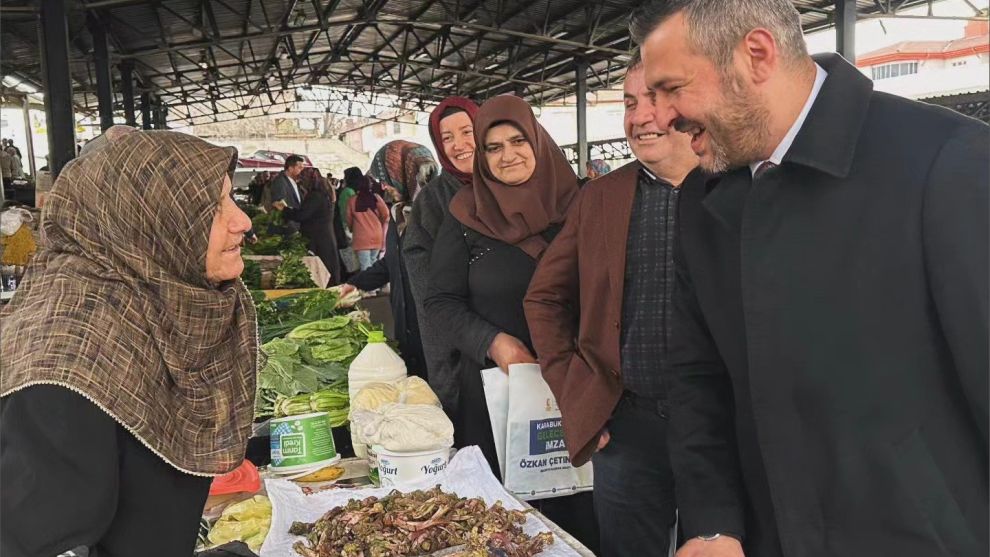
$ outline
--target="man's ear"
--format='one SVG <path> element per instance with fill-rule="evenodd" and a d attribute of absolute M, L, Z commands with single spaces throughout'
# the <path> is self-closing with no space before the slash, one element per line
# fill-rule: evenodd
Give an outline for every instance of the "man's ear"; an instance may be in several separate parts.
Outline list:
<path fill-rule="evenodd" d="M 778 46 L 775 38 L 769 30 L 762 28 L 756 28 L 747 33 L 741 42 L 737 53 L 743 66 L 753 83 L 757 84 L 765 82 L 773 76 L 777 69 L 779 63 Z"/>

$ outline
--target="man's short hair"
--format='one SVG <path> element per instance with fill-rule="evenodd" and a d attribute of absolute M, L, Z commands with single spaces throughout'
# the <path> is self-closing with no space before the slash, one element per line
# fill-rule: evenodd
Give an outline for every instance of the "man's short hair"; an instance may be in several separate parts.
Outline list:
<path fill-rule="evenodd" d="M 284 168 L 286 170 L 299 163 L 305 163 L 304 159 L 298 155 L 291 155 L 285 159 Z"/>
<path fill-rule="evenodd" d="M 683 13 L 687 22 L 689 42 L 694 51 L 709 58 L 719 70 L 725 70 L 731 65 L 735 48 L 747 33 L 756 28 L 768 29 L 775 38 L 782 59 L 791 62 L 804 58 L 807 54 L 798 12 L 790 0 L 648 0 L 633 11 L 630 21 L 630 34 L 635 44 L 642 45 L 648 35 L 665 21 L 679 13 Z"/>

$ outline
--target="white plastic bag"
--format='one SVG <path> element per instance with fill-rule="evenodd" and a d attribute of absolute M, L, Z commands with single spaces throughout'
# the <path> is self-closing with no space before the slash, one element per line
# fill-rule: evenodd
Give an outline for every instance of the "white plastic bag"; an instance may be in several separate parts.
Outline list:
<path fill-rule="evenodd" d="M 575 469 L 571 464 L 564 442 L 560 410 L 552 393 L 542 377 L 540 367 L 535 364 L 517 364 L 509 367 L 507 397 L 503 394 L 502 383 L 493 377 L 493 371 L 502 372 L 497 369 L 481 372 L 489 377 L 484 385 L 489 405 L 496 445 L 503 444 L 503 451 L 498 455 L 503 473 L 503 483 L 508 491 L 520 499 L 531 500 L 550 498 L 591 490 L 593 486 L 593 472 L 591 462 Z M 505 427 L 498 425 L 500 408 L 506 408 Z M 500 401 L 504 396 L 508 401 L 507 405 Z"/>
<path fill-rule="evenodd" d="M 500 477 L 504 478 L 506 457 L 505 452 L 505 441 L 507 437 L 507 424 L 509 404 L 509 378 L 499 367 L 486 369 L 481 371 L 484 391 L 493 431 L 497 456 L 500 467 Z"/>
<path fill-rule="evenodd" d="M 34 218 L 29 211 L 19 208 L 12 208 L 0 213 L 0 234 L 7 236 L 11 236 L 17 232 L 23 223 L 31 222 Z"/>
<path fill-rule="evenodd" d="M 380 445 L 391 451 L 420 451 L 451 447 L 453 443 L 454 426 L 441 408 L 434 405 L 386 403 L 375 411 L 361 410 L 353 410 L 351 427 L 358 432 L 360 439 L 369 445 Z"/>

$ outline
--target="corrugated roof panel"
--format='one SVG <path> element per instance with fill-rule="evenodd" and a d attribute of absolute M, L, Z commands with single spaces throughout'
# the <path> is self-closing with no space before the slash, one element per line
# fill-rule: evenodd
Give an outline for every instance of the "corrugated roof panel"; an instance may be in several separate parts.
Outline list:
<path fill-rule="evenodd" d="M 92 40 L 85 25 L 87 5 L 99 1 L 102 8 L 95 11 L 108 27 L 114 60 L 134 58 L 138 93 L 145 88 L 173 103 L 196 105 L 194 110 L 176 110 L 173 114 L 211 114 L 215 108 L 229 116 L 246 103 L 260 104 L 259 99 L 280 98 L 281 91 L 310 83 L 322 83 L 357 89 L 383 89 L 406 96 L 436 99 L 454 92 L 483 97 L 510 91 L 521 92 L 532 100 L 549 100 L 573 93 L 575 58 L 582 57 L 590 64 L 589 88 L 608 86 L 624 74 L 624 53 L 630 46 L 627 29 L 628 14 L 640 2 L 620 0 L 374 0 L 320 0 L 320 12 L 308 0 L 210 0 L 208 11 L 200 0 L 81 0 L 70 4 L 71 73 L 77 82 L 75 102 L 95 110 L 90 60 Z M 41 81 L 36 18 L 5 18 L 0 33 L 0 69 Z M 793 0 L 806 31 L 831 25 L 834 18 L 834 0 Z M 876 13 L 887 1 L 856 0 L 860 13 Z M 926 0 L 900 0 L 892 3 L 900 9 L 921 4 Z M 29 0 L 8 0 L 4 7 L 33 6 Z M 294 61 L 309 45 L 307 57 Z M 324 23 L 321 15 L 332 6 Z"/>

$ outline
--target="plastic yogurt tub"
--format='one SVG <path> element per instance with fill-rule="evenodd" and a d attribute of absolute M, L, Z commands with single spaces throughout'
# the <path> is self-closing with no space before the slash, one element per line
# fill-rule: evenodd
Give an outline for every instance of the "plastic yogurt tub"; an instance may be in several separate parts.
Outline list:
<path fill-rule="evenodd" d="M 426 477 L 435 477 L 445 470 L 449 461 L 451 449 L 447 447 L 423 451 L 390 451 L 379 445 L 375 445 L 372 449 L 377 461 L 377 467 L 370 470 L 373 477 L 376 473 L 382 487 L 393 487 L 419 480 Z"/>
<path fill-rule="evenodd" d="M 327 412 L 317 412 L 308 414 L 272 419 L 270 425 L 271 471 L 280 474 L 290 474 L 308 471 L 314 471 L 341 460 L 335 449 Z"/>

